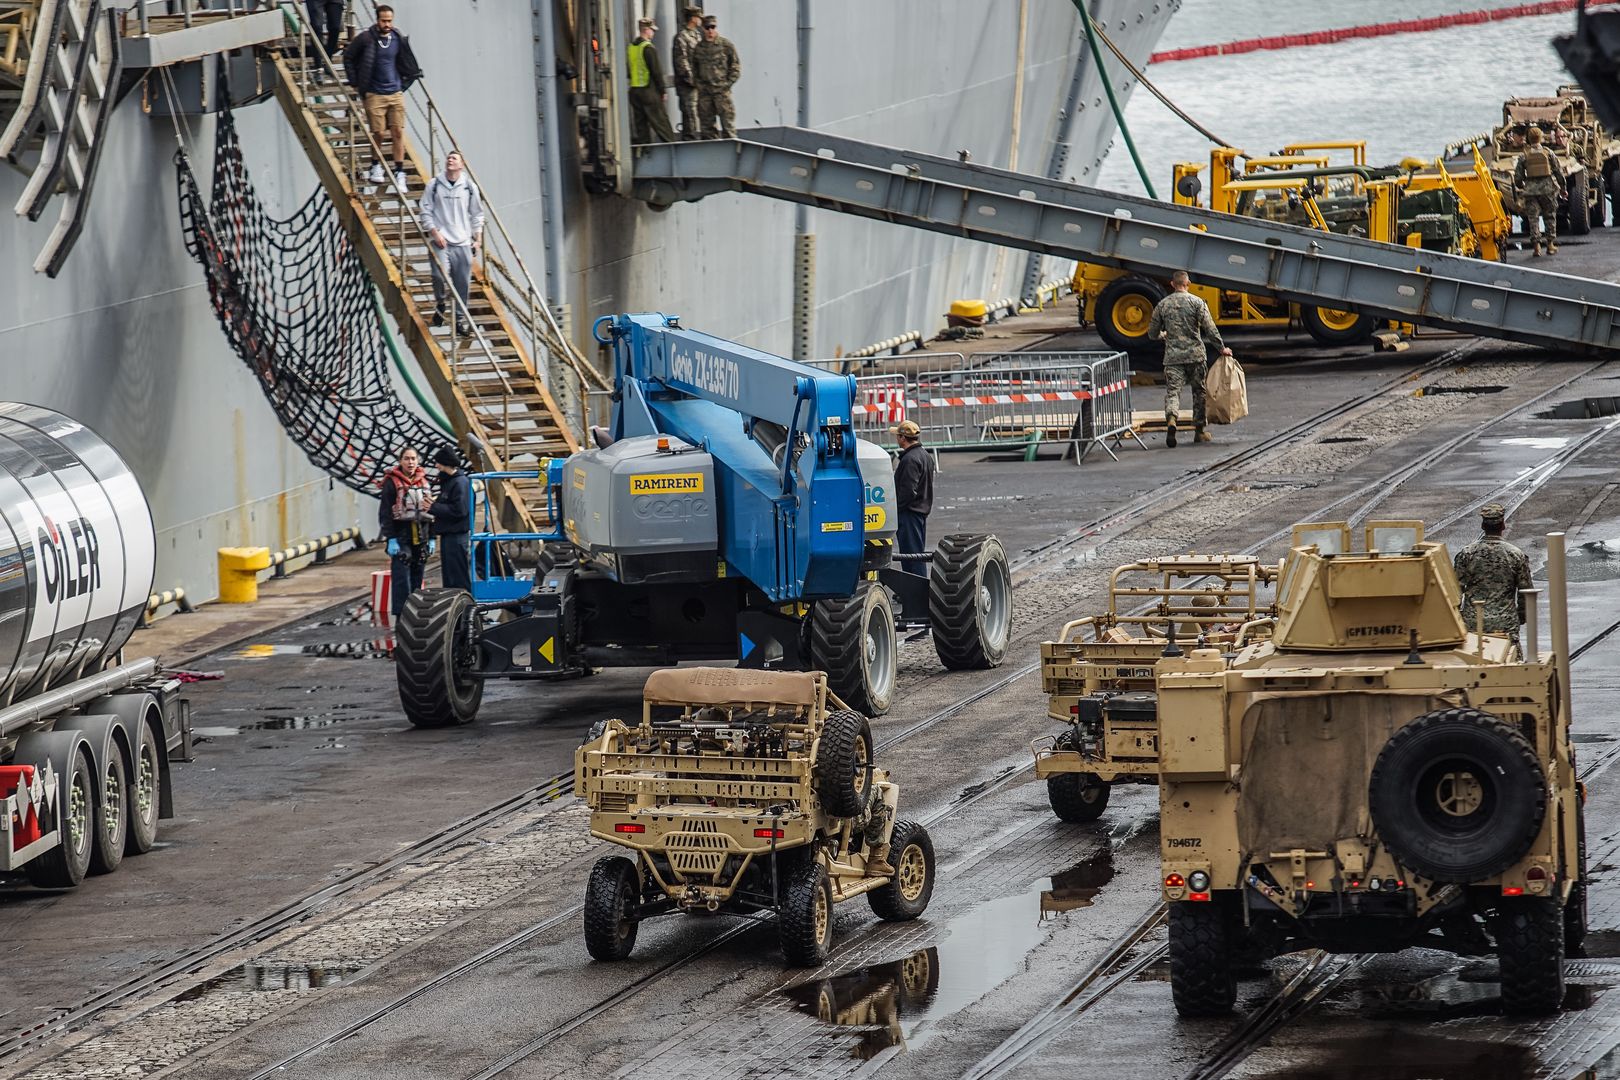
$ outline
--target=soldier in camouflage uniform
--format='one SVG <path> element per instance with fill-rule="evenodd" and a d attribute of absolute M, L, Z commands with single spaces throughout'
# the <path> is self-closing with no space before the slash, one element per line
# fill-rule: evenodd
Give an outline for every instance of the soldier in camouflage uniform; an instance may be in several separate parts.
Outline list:
<path fill-rule="evenodd" d="M 878 784 L 862 830 L 862 835 L 867 854 L 865 872 L 866 876 L 892 876 L 896 873 L 895 869 L 888 861 L 890 850 L 889 840 L 897 801 L 897 789 L 892 783 L 883 782 Z"/>
<path fill-rule="evenodd" d="M 1471 630 L 1476 626 L 1475 602 L 1483 602 L 1483 624 L 1486 632 L 1504 634 L 1519 647 L 1519 629 L 1525 619 L 1525 602 L 1520 590 L 1532 588 L 1528 560 L 1520 548 L 1504 540 L 1505 510 L 1501 505 L 1492 503 L 1481 510 L 1482 538 L 1455 554 L 1454 566 L 1462 596 L 1460 611 L 1466 626 Z"/>
<path fill-rule="evenodd" d="M 681 120 L 681 136 L 685 141 L 698 139 L 697 89 L 694 81 L 691 54 L 703 37 L 701 25 L 702 13 L 698 7 L 688 6 L 683 10 L 682 27 L 677 34 L 671 51 Z"/>
<path fill-rule="evenodd" d="M 741 69 L 737 51 L 729 40 L 719 35 L 716 16 L 705 16 L 703 23 L 703 39 L 692 50 L 691 61 L 697 96 L 698 138 L 715 138 L 714 123 L 719 120 L 719 137 L 734 138 L 735 113 L 730 88 L 740 79 Z"/>
<path fill-rule="evenodd" d="M 1177 445 L 1177 424 L 1182 387 L 1191 385 L 1196 442 L 1213 441 L 1205 429 L 1205 377 L 1207 370 L 1207 344 L 1217 347 L 1222 355 L 1232 355 L 1224 343 L 1205 302 L 1190 292 L 1190 276 L 1184 271 L 1176 271 L 1171 278 L 1172 292 L 1155 306 L 1150 321 L 1148 338 L 1165 342 L 1164 369 L 1166 380 L 1166 446 L 1173 448 Z"/>
<path fill-rule="evenodd" d="M 1526 133 L 1526 146 L 1514 168 L 1514 189 L 1533 242 L 1533 257 L 1543 253 L 1543 221 L 1546 229 L 1545 249 L 1548 255 L 1557 253 L 1557 203 L 1565 194 L 1565 180 L 1556 155 L 1542 145 L 1543 133 L 1539 127 L 1531 126 Z M 1584 206 L 1577 212 L 1586 213 Z"/>

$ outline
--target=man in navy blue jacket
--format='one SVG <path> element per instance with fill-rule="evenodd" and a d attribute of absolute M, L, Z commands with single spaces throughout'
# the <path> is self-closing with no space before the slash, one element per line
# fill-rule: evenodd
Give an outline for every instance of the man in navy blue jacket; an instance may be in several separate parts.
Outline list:
<path fill-rule="evenodd" d="M 422 74 L 407 37 L 394 29 L 394 11 L 389 5 L 378 5 L 376 24 L 356 36 L 345 49 L 343 59 L 347 80 L 362 97 L 369 124 L 379 146 L 391 145 L 395 186 L 401 195 L 406 193 L 405 93 Z M 386 183 L 383 163 L 379 159 L 366 178 L 371 184 Z"/>
<path fill-rule="evenodd" d="M 461 468 L 459 459 L 452 448 L 443 445 L 434 453 L 434 461 L 439 473 L 439 494 L 428 510 L 433 517 L 432 531 L 441 543 L 441 570 L 443 587 L 472 591 L 471 556 L 472 494 L 470 479 Z"/>

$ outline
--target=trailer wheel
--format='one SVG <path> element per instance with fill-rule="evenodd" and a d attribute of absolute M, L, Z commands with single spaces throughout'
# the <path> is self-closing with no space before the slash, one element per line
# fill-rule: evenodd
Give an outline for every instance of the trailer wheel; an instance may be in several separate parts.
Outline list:
<path fill-rule="evenodd" d="M 893 608 L 887 591 L 879 582 L 860 581 L 854 594 L 847 599 L 817 601 L 812 614 L 811 654 L 814 665 L 828 674 L 829 689 L 845 702 L 866 715 L 877 716 L 888 712 L 896 680 L 897 646 Z"/>
<path fill-rule="evenodd" d="M 1549 1015 L 1558 1012 L 1564 996 L 1564 938 L 1563 915 L 1559 901 L 1551 897 L 1515 897 L 1502 899 L 1492 922 L 1499 962 L 1503 1011 L 1510 1015 Z"/>
<path fill-rule="evenodd" d="M 1055 774 L 1047 778 L 1047 791 L 1050 806 L 1057 817 L 1066 823 L 1083 823 L 1097 820 L 1106 809 L 1111 793 L 1111 786 L 1091 772 Z M 1053 747 L 1058 750 L 1079 751 L 1079 745 L 1074 729 L 1070 728 L 1058 736 Z"/>
<path fill-rule="evenodd" d="M 1218 897 L 1210 901 L 1178 901 L 1170 903 L 1168 937 L 1172 996 L 1177 1012 L 1184 1017 L 1203 1017 L 1223 1015 L 1232 1009 L 1236 996 L 1236 984 L 1232 969 L 1231 928 L 1226 907 Z"/>
<path fill-rule="evenodd" d="M 122 861 L 125 851 L 129 815 L 126 768 L 120 750 L 116 745 L 109 745 L 100 795 L 94 808 L 93 844 L 89 873 L 104 874 L 114 872 Z"/>
<path fill-rule="evenodd" d="M 1148 331 L 1153 308 L 1167 295 L 1164 287 L 1157 282 L 1143 277 L 1128 275 L 1115 280 L 1101 290 L 1095 303 L 1095 321 L 1098 333 L 1109 347 L 1135 355 L 1162 356 L 1162 343 L 1149 340 Z"/>
<path fill-rule="evenodd" d="M 919 917 L 927 908 L 935 883 L 935 854 L 930 835 L 921 824 L 908 820 L 898 820 L 893 824 L 890 843 L 890 860 L 897 872 L 887 885 L 867 893 L 870 907 L 879 918 L 886 921 L 908 921 Z"/>
<path fill-rule="evenodd" d="M 1379 321 L 1375 317 L 1351 310 L 1305 305 L 1301 305 L 1299 310 L 1302 324 L 1309 335 L 1319 344 L 1326 346 L 1353 346 L 1371 342 Z"/>
<path fill-rule="evenodd" d="M 1591 227 L 1591 218 L 1589 208 L 1589 195 L 1590 179 L 1586 171 L 1583 169 L 1567 179 L 1568 201 L 1567 221 L 1569 234 L 1577 236 L 1589 234 Z"/>
<path fill-rule="evenodd" d="M 143 854 L 151 850 L 157 840 L 162 793 L 162 767 L 155 735 L 148 726 L 141 725 L 136 753 L 134 775 L 128 778 L 127 791 L 128 824 L 125 842 L 125 855 Z"/>
<path fill-rule="evenodd" d="M 863 814 L 872 795 L 870 768 L 873 762 L 873 741 L 869 722 L 863 715 L 852 711 L 838 711 L 829 716 L 820 736 L 815 765 L 816 791 L 825 812 L 835 817 L 848 818 Z"/>
<path fill-rule="evenodd" d="M 937 653 L 943 665 L 951 670 L 996 668 L 1003 660 L 1010 640 L 1012 596 L 1010 569 L 1002 543 L 993 535 L 959 534 L 947 536 L 938 543 L 930 571 L 929 592 L 929 625 Z"/>
<path fill-rule="evenodd" d="M 599 961 L 615 961 L 627 958 L 633 950 L 639 927 L 634 913 L 640 897 L 640 876 L 636 863 L 619 855 L 601 858 L 593 867 L 587 885 L 583 916 L 585 942 L 590 956 Z"/>
<path fill-rule="evenodd" d="M 796 967 L 815 967 L 824 963 L 831 949 L 833 938 L 833 900 L 827 870 L 818 858 L 805 864 L 787 881 L 783 890 L 778 917 L 779 940 L 786 964 Z"/>
<path fill-rule="evenodd" d="M 473 660 L 468 617 L 474 600 L 464 591 L 439 589 L 415 591 L 407 600 L 395 629 L 396 674 L 402 707 L 412 725 L 425 729 L 469 723 L 476 717 L 483 692 L 482 681 L 471 675 Z"/>
<path fill-rule="evenodd" d="M 1547 782 L 1533 747 L 1516 727 L 1491 714 L 1470 708 L 1452 708 L 1424 714 L 1397 730 L 1378 754 L 1368 784 L 1369 809 L 1376 832 L 1401 865 L 1419 875 L 1441 883 L 1469 883 L 1496 875 L 1520 860 L 1531 849 L 1547 810 Z"/>
<path fill-rule="evenodd" d="M 93 818 L 95 809 L 93 774 L 88 759 L 81 749 L 73 753 L 71 769 L 58 777 L 58 826 L 61 833 L 60 842 L 56 847 L 26 864 L 27 876 L 33 885 L 43 888 L 62 889 L 75 887 L 82 882 L 88 871 L 95 843 Z"/>

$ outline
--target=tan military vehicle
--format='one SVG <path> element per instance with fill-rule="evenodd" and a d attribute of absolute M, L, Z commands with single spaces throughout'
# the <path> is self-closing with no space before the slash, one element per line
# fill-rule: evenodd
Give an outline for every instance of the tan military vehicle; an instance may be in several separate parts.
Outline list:
<path fill-rule="evenodd" d="M 1232 1007 L 1234 953 L 1264 956 L 1312 946 L 1336 953 L 1382 952 L 1418 945 L 1498 955 L 1503 1009 L 1510 1014 L 1553 1013 L 1563 998 L 1562 959 L 1586 934 L 1581 800 L 1570 737 L 1568 653 L 1562 534 L 1549 537 L 1550 651 L 1541 649 L 1533 620 L 1525 627 L 1523 660 L 1508 638 L 1465 625 L 1452 565 L 1444 545 L 1425 541 L 1418 521 L 1368 522 L 1363 550 L 1353 552 L 1348 524 L 1299 524 L 1279 575 L 1276 623 L 1269 638 L 1226 656 L 1216 648 L 1191 648 L 1157 662 L 1163 897 L 1168 903 L 1172 996 L 1182 1015 L 1211 1015 Z"/>
<path fill-rule="evenodd" d="M 925 911 L 934 885 L 934 852 L 927 831 L 918 823 L 894 819 L 899 789 L 875 763 L 869 722 L 828 691 L 825 674 L 692 667 L 657 671 L 647 679 L 640 721 L 608 720 L 576 753 L 575 789 L 590 809 L 592 836 L 631 849 L 635 857 L 607 856 L 594 865 L 587 887 L 584 920 L 587 949 L 598 960 L 624 959 L 634 947 L 639 921 L 667 913 L 750 915 L 774 910 L 784 957 L 793 966 L 822 964 L 833 942 L 833 904 L 864 894 L 880 919 L 911 920 Z M 865 824 L 885 818 L 892 875 L 869 874 Z"/>
<path fill-rule="evenodd" d="M 1543 146 L 1555 153 L 1565 178 L 1566 198 L 1559 202 L 1560 231 L 1582 236 L 1594 226 L 1602 226 L 1605 219 L 1605 195 L 1620 199 L 1615 171 L 1620 164 L 1620 144 L 1603 127 L 1577 86 L 1564 86 L 1552 97 L 1513 98 L 1503 104 L 1503 122 L 1493 130 L 1485 155 L 1507 211 L 1522 218 L 1525 212 L 1513 189 L 1514 170 L 1526 144 L 1528 128 L 1539 127 L 1544 133 Z"/>
<path fill-rule="evenodd" d="M 1170 640 L 1172 624 L 1179 643 L 1229 650 L 1269 633 L 1273 611 L 1264 591 L 1274 582 L 1276 569 L 1249 555 L 1185 555 L 1118 566 L 1111 577 L 1107 610 L 1063 625 L 1057 640 L 1041 645 L 1042 687 L 1049 696 L 1048 716 L 1064 726 L 1060 732 L 1033 741 L 1037 776 L 1046 780 L 1050 806 L 1059 818 L 1070 823 L 1094 820 L 1106 810 L 1112 785 L 1128 783 L 1157 784 L 1159 747 L 1155 667 Z"/>

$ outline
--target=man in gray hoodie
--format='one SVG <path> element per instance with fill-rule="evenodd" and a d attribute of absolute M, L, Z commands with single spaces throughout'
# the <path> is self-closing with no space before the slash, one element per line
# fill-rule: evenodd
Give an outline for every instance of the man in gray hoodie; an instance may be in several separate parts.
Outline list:
<path fill-rule="evenodd" d="M 421 222 L 433 246 L 432 278 L 435 298 L 435 312 L 432 324 L 436 327 L 444 325 L 447 300 L 442 262 L 447 265 L 452 284 L 462 304 L 456 310 L 455 333 L 464 336 L 470 333 L 466 314 L 473 260 L 479 256 L 485 220 L 479 191 L 466 174 L 460 151 L 451 151 L 446 158 L 444 171 L 429 182 L 420 202 Z"/>

